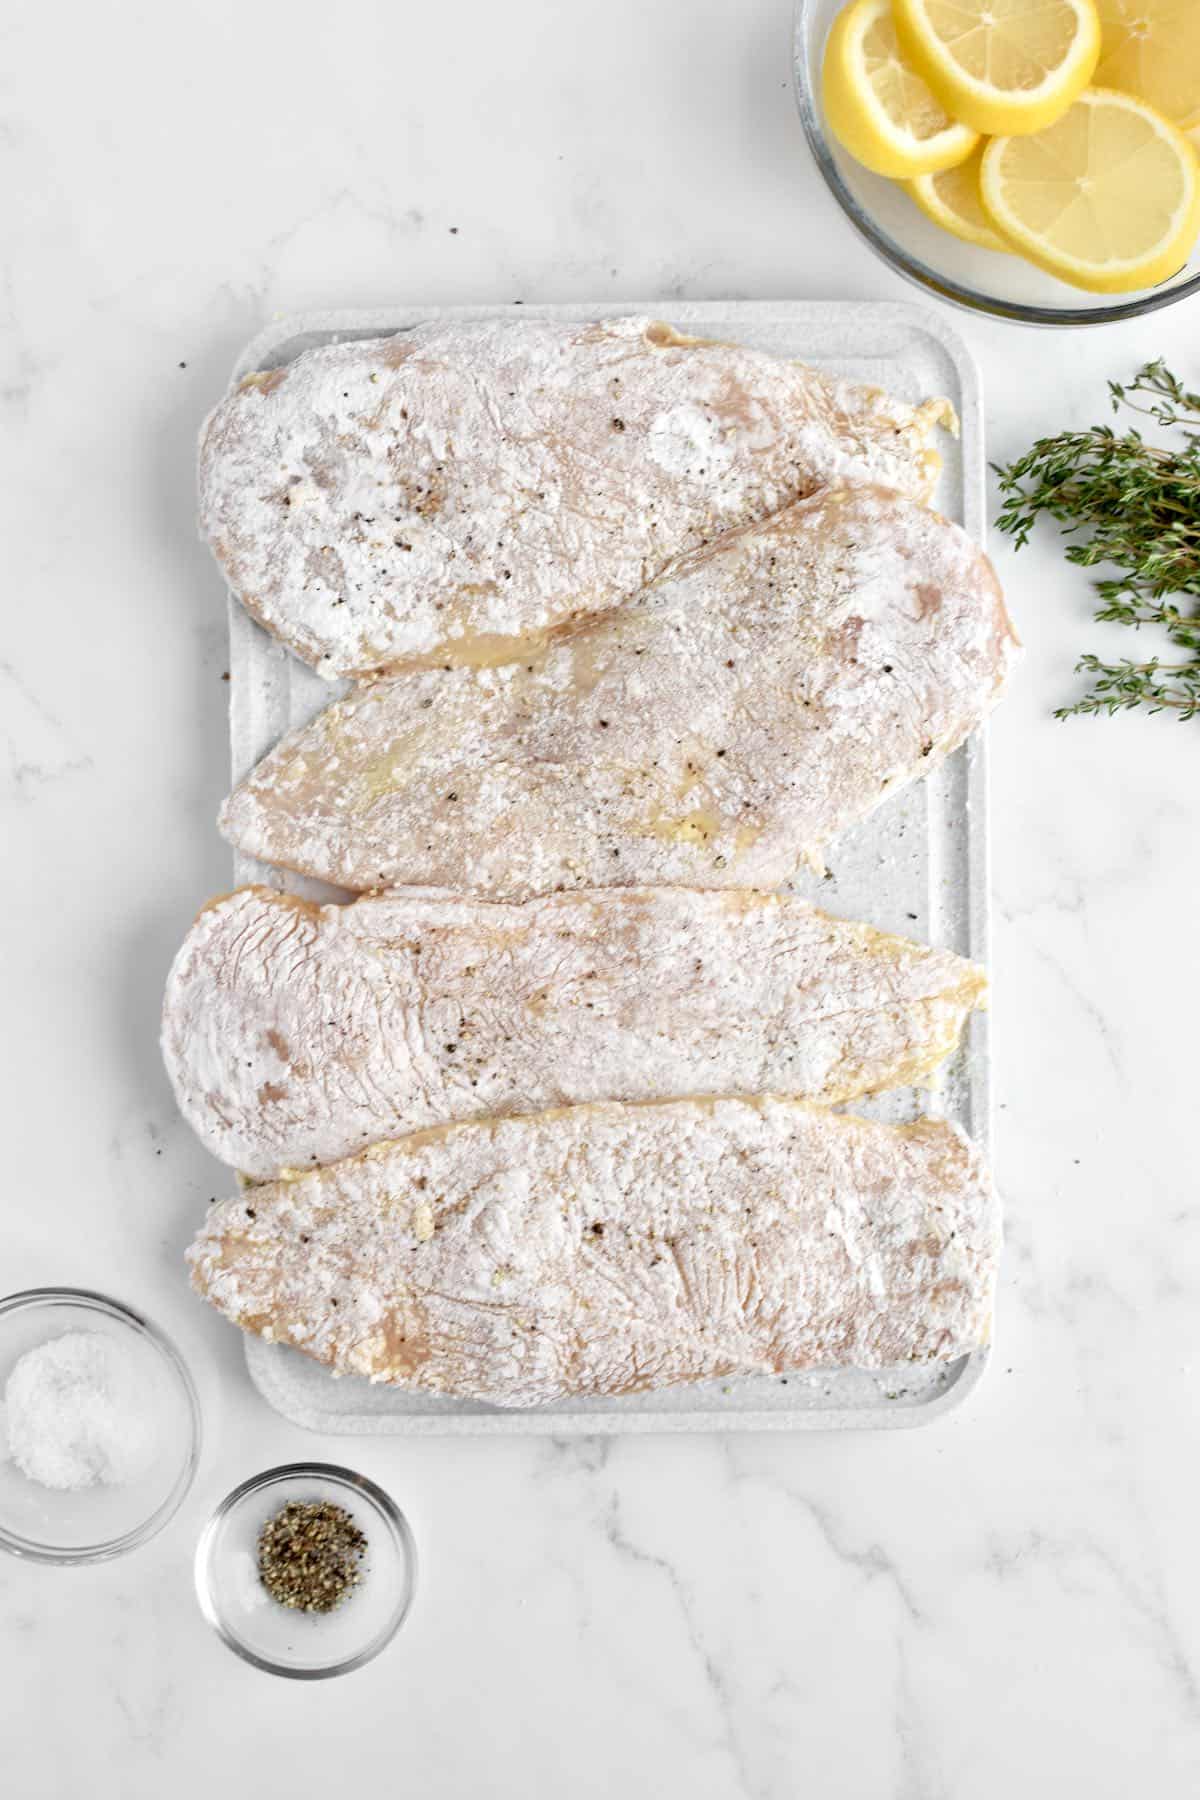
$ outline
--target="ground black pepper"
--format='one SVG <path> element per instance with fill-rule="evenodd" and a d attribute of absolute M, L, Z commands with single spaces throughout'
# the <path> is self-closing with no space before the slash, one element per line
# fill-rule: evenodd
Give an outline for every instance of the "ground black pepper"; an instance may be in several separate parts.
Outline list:
<path fill-rule="evenodd" d="M 262 1527 L 258 1541 L 258 1571 L 264 1587 L 279 1604 L 294 1610 L 325 1614 L 337 1607 L 360 1581 L 367 1539 L 346 1510 L 328 1501 L 290 1501 Z"/>

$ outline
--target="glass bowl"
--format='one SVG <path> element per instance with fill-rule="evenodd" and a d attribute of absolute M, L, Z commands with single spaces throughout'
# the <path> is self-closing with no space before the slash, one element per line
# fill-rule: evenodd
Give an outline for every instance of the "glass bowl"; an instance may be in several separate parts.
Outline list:
<path fill-rule="evenodd" d="M 975 247 L 932 224 L 899 184 L 870 172 L 847 153 L 827 130 L 821 91 L 821 69 L 826 36 L 845 0 L 796 0 L 793 69 L 795 95 L 804 129 L 816 163 L 840 208 L 868 245 L 899 274 L 944 299 L 972 311 L 1022 323 L 1052 326 L 1101 324 L 1144 315 L 1200 292 L 1200 249 L 1195 250 L 1183 271 L 1151 290 L 1122 296 L 1092 296 L 1059 281 L 1020 258 Z"/>
<path fill-rule="evenodd" d="M 408 1613 L 415 1590 L 417 1559 L 413 1535 L 403 1514 L 387 1494 L 367 1478 L 348 1469 L 320 1463 L 296 1463 L 265 1471 L 236 1487 L 219 1506 L 203 1532 L 195 1555 L 195 1580 L 200 1609 L 225 1643 L 246 1661 L 267 1672 L 299 1679 L 320 1679 L 348 1673 L 374 1658 L 393 1638 Z M 330 1613 L 312 1614 L 291 1610 L 272 1599 L 258 1577 L 257 1544 L 262 1527 L 289 1501 L 329 1501 L 350 1513 L 367 1540 L 360 1584 Z"/>
<path fill-rule="evenodd" d="M 25 1475 L 9 1453 L 5 1420 L 0 1416 L 0 1547 L 28 1559 L 57 1564 L 89 1563 L 115 1557 L 150 1540 L 172 1517 L 190 1486 L 198 1459 L 201 1434 L 199 1405 L 191 1378 L 176 1348 L 158 1328 L 123 1304 L 87 1290 L 43 1289 L 16 1293 L 0 1301 L 0 1403 L 13 1367 L 28 1350 L 72 1332 L 97 1333 L 120 1341 L 132 1353 L 142 1406 L 142 1422 L 151 1426 L 146 1465 L 138 1476 L 123 1484 L 96 1483 L 73 1491 L 47 1487 Z"/>

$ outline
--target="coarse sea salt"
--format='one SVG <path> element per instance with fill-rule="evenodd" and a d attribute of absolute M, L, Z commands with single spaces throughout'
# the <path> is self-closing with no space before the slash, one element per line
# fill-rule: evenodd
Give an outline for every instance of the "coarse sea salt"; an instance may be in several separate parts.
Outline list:
<path fill-rule="evenodd" d="M 79 1490 L 99 1482 L 116 1485 L 135 1481 L 148 1470 L 154 1455 L 153 1408 L 147 1406 L 146 1373 L 140 1357 L 119 1341 L 101 1332 L 70 1332 L 31 1348 L 14 1365 L 5 1387 L 0 1419 L 7 1454 L 26 1477 L 50 1489 Z"/>

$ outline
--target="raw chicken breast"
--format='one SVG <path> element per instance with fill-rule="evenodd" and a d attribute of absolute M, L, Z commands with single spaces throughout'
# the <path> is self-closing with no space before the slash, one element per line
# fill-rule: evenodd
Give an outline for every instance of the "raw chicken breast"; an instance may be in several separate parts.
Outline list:
<path fill-rule="evenodd" d="M 682 561 L 619 609 L 549 638 L 519 661 L 489 668 L 443 667 L 406 672 L 352 694 L 282 740 L 226 802 L 220 824 L 229 841 L 248 854 L 358 891 L 418 884 L 513 900 L 564 889 L 641 885 L 778 888 L 832 836 L 953 750 L 984 717 L 1003 687 L 1017 645 L 990 562 L 962 531 L 925 507 L 884 490 L 860 486 L 827 490 Z"/>
<path fill-rule="evenodd" d="M 831 480 L 868 478 L 928 499 L 939 465 L 928 441 L 938 420 L 954 421 L 947 402 L 932 399 L 917 407 L 749 349 L 683 338 L 659 322 L 627 318 L 582 325 L 530 320 L 440 321 L 389 337 L 314 348 L 283 368 L 250 375 L 217 407 L 204 428 L 200 456 L 200 524 L 238 597 L 257 619 L 324 675 L 371 675 L 443 648 L 442 660 L 490 661 L 499 636 L 524 636 L 612 606 L 657 576 L 671 557 L 769 514 Z"/>
<path fill-rule="evenodd" d="M 986 986 L 982 970 L 955 955 L 823 914 L 797 898 L 664 888 L 565 894 L 514 906 L 408 890 L 347 906 L 318 906 L 261 888 L 246 888 L 203 910 L 173 964 L 163 1009 L 163 1053 L 181 1110 L 211 1152 L 256 1179 L 323 1162 L 432 1124 L 601 1099 L 638 1100 L 753 1090 L 789 1092 L 830 1104 L 925 1078 L 950 1051 Z"/>
<path fill-rule="evenodd" d="M 615 1395 L 705 1379 L 820 1367 L 879 1367 L 953 1359 L 987 1341 L 998 1251 L 998 1211 L 979 1154 L 955 1127 L 934 1120 L 897 1128 L 825 1112 L 798 1101 L 722 1099 L 633 1106 L 605 1104 L 433 1129 L 300 1177 L 251 1190 L 212 1208 L 189 1253 L 194 1285 L 241 1328 L 300 1349 L 336 1371 L 515 1408 L 588 1395 Z"/>

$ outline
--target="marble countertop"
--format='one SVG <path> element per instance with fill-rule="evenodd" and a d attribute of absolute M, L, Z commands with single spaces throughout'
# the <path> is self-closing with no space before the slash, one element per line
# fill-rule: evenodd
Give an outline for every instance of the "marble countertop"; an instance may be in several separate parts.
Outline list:
<path fill-rule="evenodd" d="M 412 7 L 197 4 L 68 12 L 16 0 L 4 29 L 5 286 L 3 323 L 7 593 L 2 643 L 6 1165 L 0 1232 L 0 1290 L 56 1282 L 97 1286 L 141 1304 L 178 1336 L 201 1385 L 208 1441 L 196 1486 L 173 1526 L 137 1558 L 74 1573 L 0 1561 L 0 1785 L 17 1800 L 188 1800 L 407 1791 L 429 1800 L 685 1795 L 691 1800 L 1010 1800 L 1014 1793 L 1181 1799 L 1200 1786 L 1200 1555 L 1195 1520 L 1200 1272 L 1195 1166 L 1199 733 L 1165 718 L 1054 722 L 1080 649 L 1104 646 L 1083 579 L 1044 541 L 1018 559 L 994 545 L 1029 656 L 993 728 L 997 1169 L 1009 1215 L 994 1367 L 965 1408 L 921 1432 L 788 1438 L 359 1442 L 307 1438 L 269 1412 L 248 1385 L 238 1336 L 187 1294 L 179 1258 L 195 1218 L 224 1179 L 177 1119 L 156 1052 L 156 1015 L 165 967 L 199 900 L 228 884 L 228 856 L 212 826 L 226 775 L 222 583 L 192 530 L 192 435 L 244 339 L 277 313 L 327 305 L 536 299 L 914 297 L 852 238 L 810 167 L 789 91 L 787 0 L 621 0 Z M 371 1668 L 316 1690 L 259 1675 L 229 1656 L 201 1620 L 191 1592 L 190 1549 L 214 1501 L 253 1469 L 304 1454 L 354 1458 L 407 1508 L 423 1550 L 423 1589 L 402 1638 Z M 1105 381 L 1161 351 L 1195 382 L 1195 303 L 1138 324 L 1064 337 L 958 320 L 984 372 L 991 455 L 1009 458 L 1041 432 L 1102 417 Z"/>

